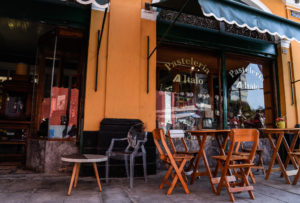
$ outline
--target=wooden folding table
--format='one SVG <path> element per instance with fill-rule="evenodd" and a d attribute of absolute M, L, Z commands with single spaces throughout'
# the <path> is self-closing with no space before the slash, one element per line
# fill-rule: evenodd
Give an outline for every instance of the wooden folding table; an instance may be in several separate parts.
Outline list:
<path fill-rule="evenodd" d="M 298 139 L 300 138 L 300 129 L 292 128 L 294 129 L 287 129 L 268 128 L 264 129 L 261 129 L 262 132 L 267 135 L 271 145 L 273 152 L 272 158 L 270 162 L 269 167 L 267 171 L 265 179 L 267 180 L 269 177 L 271 172 L 281 171 L 285 179 L 288 184 L 291 184 L 289 177 L 297 174 L 298 168 L 299 167 L 296 161 L 292 155 L 290 154 L 293 152 Z M 284 163 L 284 165 L 278 153 L 281 143 L 283 143 L 287 153 L 287 157 Z M 293 138 L 291 143 L 290 146 L 288 144 L 284 136 L 285 133 L 289 133 L 293 134 Z M 295 169 L 295 170 L 286 171 L 288 165 L 290 161 L 291 161 Z M 275 158 L 279 164 L 279 168 L 273 168 L 274 162 L 275 164 Z M 276 141 L 276 146 L 273 141 L 272 136 Z"/>
<path fill-rule="evenodd" d="M 215 185 L 219 182 L 219 178 L 214 178 L 212 175 L 205 151 L 205 146 L 206 140 L 208 136 L 212 136 L 215 137 L 220 150 L 220 155 L 225 155 L 225 150 L 226 144 L 228 140 L 230 132 L 230 130 L 219 130 L 211 129 L 213 130 L 208 130 L 190 131 L 186 131 L 197 137 L 198 142 L 199 146 L 199 150 L 198 155 L 196 159 L 195 167 L 192 175 L 190 184 L 194 183 L 196 177 L 201 176 L 208 176 L 210 181 L 213 192 L 217 192 Z M 207 171 L 202 172 L 198 172 L 197 170 L 199 166 L 201 157 L 203 158 L 204 163 L 206 170 Z M 223 141 L 220 139 L 224 137 Z"/>

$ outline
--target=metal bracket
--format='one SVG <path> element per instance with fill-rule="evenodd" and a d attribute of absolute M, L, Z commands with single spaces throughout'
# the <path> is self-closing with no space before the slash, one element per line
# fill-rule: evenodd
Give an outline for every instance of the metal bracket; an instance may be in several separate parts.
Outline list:
<path fill-rule="evenodd" d="M 178 19 L 187 5 L 191 0 L 186 0 L 186 1 L 182 7 L 173 21 L 168 27 L 160 39 L 156 46 L 151 52 L 149 55 L 149 51 L 150 53 L 149 46 L 149 36 L 147 36 L 147 95 L 149 92 L 149 61 L 151 57 L 160 45 L 169 32 L 170 30 Z"/>
<path fill-rule="evenodd" d="M 300 80 L 293 81 L 293 76 L 292 71 L 291 62 L 288 62 L 289 69 L 290 75 L 290 82 L 291 80 L 290 84 L 291 90 L 292 101 L 291 105 L 294 105 L 295 101 L 294 103 L 294 91 L 293 84 L 294 84 L 300 81 Z"/>
<path fill-rule="evenodd" d="M 149 36 L 147 36 L 147 95 L 149 92 L 149 61 L 151 56 L 149 56 Z"/>
<path fill-rule="evenodd" d="M 105 22 L 108 8 L 105 8 L 104 16 L 103 18 L 101 30 L 98 30 L 97 40 L 98 42 L 97 47 L 97 51 L 96 66 L 95 83 L 95 92 L 97 91 L 98 85 L 98 75 L 99 59 L 99 54 L 101 45 L 102 37 L 104 29 Z"/>

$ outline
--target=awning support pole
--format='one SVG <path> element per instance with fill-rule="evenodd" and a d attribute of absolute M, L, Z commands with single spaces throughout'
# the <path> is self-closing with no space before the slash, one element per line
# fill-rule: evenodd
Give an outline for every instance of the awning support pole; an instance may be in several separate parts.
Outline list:
<path fill-rule="evenodd" d="M 149 58 L 150 60 L 149 53 L 149 36 L 147 36 L 147 95 L 149 92 Z"/>
<path fill-rule="evenodd" d="M 291 84 L 290 82 L 291 92 L 292 101 L 291 105 L 294 105 L 294 93 L 293 84 L 297 81 L 293 81 L 292 74 L 291 62 L 288 62 L 289 70 L 290 74 L 290 78 Z"/>
<path fill-rule="evenodd" d="M 172 22 L 168 27 L 167 29 L 162 36 L 156 46 L 149 55 L 149 36 L 147 36 L 147 95 L 149 92 L 149 61 L 151 57 L 160 45 L 169 32 L 170 30 L 178 19 L 187 5 L 191 0 L 187 0 L 182 7 L 175 18 Z"/>
<path fill-rule="evenodd" d="M 95 82 L 95 92 L 97 91 L 98 83 L 98 70 L 99 58 L 99 54 L 101 45 L 102 37 L 104 29 L 105 22 L 107 13 L 107 8 L 105 8 L 104 16 L 103 18 L 101 30 L 98 30 L 98 34 L 97 38 L 98 42 L 97 47 L 97 51 L 96 66 Z"/>

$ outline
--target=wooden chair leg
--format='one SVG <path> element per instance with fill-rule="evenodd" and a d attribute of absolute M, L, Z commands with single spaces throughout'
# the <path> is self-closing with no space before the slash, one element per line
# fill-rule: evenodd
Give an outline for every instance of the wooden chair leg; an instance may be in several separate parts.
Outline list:
<path fill-rule="evenodd" d="M 262 169 L 263 175 L 265 175 L 265 171 L 264 167 L 263 156 L 262 155 L 263 151 L 262 151 L 260 152 L 259 153 L 259 166 L 263 167 L 262 168 L 261 171 Z"/>
<path fill-rule="evenodd" d="M 76 173 L 78 163 L 75 163 L 73 168 L 72 175 L 69 187 L 68 194 L 69 196 L 71 193 L 71 192 L 73 185 Z"/>
<path fill-rule="evenodd" d="M 186 171 L 190 171 L 190 170 L 195 168 L 194 161 L 195 161 L 195 157 L 193 158 L 189 161 L 189 164 L 186 170 Z"/>
<path fill-rule="evenodd" d="M 165 184 L 168 184 L 166 183 L 168 179 L 172 172 L 173 167 L 174 166 L 170 165 L 166 174 L 162 180 L 162 181 L 160 185 L 160 189 L 163 189 Z"/>
<path fill-rule="evenodd" d="M 101 193 L 102 190 L 99 177 L 98 171 L 96 163 L 93 163 L 93 166 L 96 178 L 99 190 Z"/>
<path fill-rule="evenodd" d="M 183 169 L 187 160 L 185 158 L 181 163 L 180 167 L 179 168 L 175 165 L 176 166 L 173 166 L 176 173 L 176 175 L 173 180 L 171 185 L 167 193 L 167 195 L 170 195 L 172 192 L 178 180 L 179 179 L 187 195 L 188 194 L 191 192 L 188 190 L 188 188 L 185 181 L 184 180 L 182 176 Z"/>
<path fill-rule="evenodd" d="M 250 170 L 249 172 L 250 178 L 253 184 L 257 183 L 256 182 L 255 177 L 251 169 Z M 248 175 L 247 176 L 248 178 Z"/>
<path fill-rule="evenodd" d="M 234 202 L 235 202 L 235 199 L 233 194 L 230 190 L 231 188 L 229 182 L 226 177 L 226 173 L 225 172 L 223 177 L 222 175 L 224 183 L 227 190 L 227 192 L 229 196 L 231 201 Z M 222 186 L 222 184 L 219 190 L 219 194 L 220 194 Z"/>
<path fill-rule="evenodd" d="M 298 172 L 295 177 L 293 183 L 293 185 L 296 185 L 300 177 L 300 157 L 299 159 L 296 155 L 295 158 L 297 160 L 298 164 Z"/>
<path fill-rule="evenodd" d="M 217 177 L 218 173 L 220 169 L 220 166 L 221 164 L 219 160 L 217 161 L 217 165 L 214 172 L 214 177 Z"/>
<path fill-rule="evenodd" d="M 74 188 L 76 188 L 78 180 L 80 169 L 81 164 L 79 163 L 78 163 L 76 171 L 75 181 L 74 184 Z"/>
<path fill-rule="evenodd" d="M 298 173 L 297 173 L 293 182 L 293 185 L 296 185 L 300 177 L 300 167 L 298 170 Z"/>
<path fill-rule="evenodd" d="M 244 181 L 244 185 L 249 186 L 250 186 L 249 179 L 248 181 L 247 174 L 249 174 L 251 170 L 251 168 L 247 168 L 246 171 L 247 169 L 246 173 L 243 168 L 239 169 L 241 170 L 241 174 Z M 255 197 L 252 190 L 248 190 L 248 192 L 250 196 L 254 201 Z"/>

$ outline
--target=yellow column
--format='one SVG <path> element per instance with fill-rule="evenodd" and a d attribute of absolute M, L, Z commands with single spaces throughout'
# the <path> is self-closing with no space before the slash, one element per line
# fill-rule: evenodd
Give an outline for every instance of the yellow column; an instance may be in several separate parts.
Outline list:
<path fill-rule="evenodd" d="M 150 60 L 149 79 L 150 91 L 148 95 L 146 91 L 147 79 L 147 36 L 150 36 L 150 49 L 152 50 L 156 45 L 156 23 L 155 18 L 143 18 L 142 11 L 145 1 L 151 2 L 148 0 L 111 0 L 110 3 L 109 13 L 102 41 L 100 53 L 100 60 L 99 85 L 97 93 L 94 91 L 96 58 L 97 32 L 101 27 L 103 12 L 97 11 L 92 11 L 90 33 L 87 74 L 85 106 L 85 123 L 84 130 L 99 130 L 99 124 L 103 118 L 120 118 L 139 119 L 145 122 L 148 131 L 155 128 L 156 80 L 156 55 L 154 54 Z"/>
<path fill-rule="evenodd" d="M 290 82 L 291 82 L 290 78 L 289 63 L 291 63 L 290 49 L 290 45 L 288 41 L 282 40 L 280 45 L 278 49 L 278 64 L 279 86 L 280 94 L 281 112 L 282 116 L 286 116 L 286 123 L 288 128 L 290 128 L 294 127 L 297 121 L 296 106 L 295 104 L 292 104 L 292 98 L 291 87 Z"/>
<path fill-rule="evenodd" d="M 300 60 L 299 56 L 300 50 L 300 43 L 294 41 L 294 42 L 291 43 L 292 66 L 293 72 L 293 81 L 300 80 Z M 300 124 L 300 119 L 299 121 L 300 113 L 300 81 L 295 83 L 294 82 L 293 88 L 294 86 L 294 95 L 295 93 L 294 99 L 296 107 L 297 120 L 296 123 L 299 124 Z"/>

